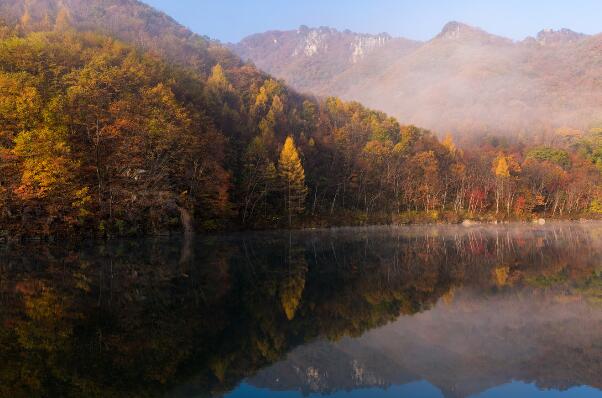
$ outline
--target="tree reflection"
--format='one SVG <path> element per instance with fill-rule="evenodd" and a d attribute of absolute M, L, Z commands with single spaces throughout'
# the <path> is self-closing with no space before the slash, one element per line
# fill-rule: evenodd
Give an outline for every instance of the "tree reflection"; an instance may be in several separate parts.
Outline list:
<path fill-rule="evenodd" d="M 337 340 L 345 336 L 357 336 L 404 316 L 426 311 L 441 299 L 451 304 L 459 290 L 469 290 L 482 297 L 501 294 L 509 290 L 557 292 L 559 296 L 573 295 L 599 304 L 602 296 L 600 225 L 559 224 L 542 228 L 520 227 L 472 228 L 450 227 L 383 228 L 209 237 L 186 243 L 175 240 L 134 240 L 79 246 L 34 244 L 0 249 L 0 396 L 75 396 L 160 396 L 175 388 L 210 396 L 230 390 L 240 381 L 281 358 L 293 348 L 319 338 Z"/>

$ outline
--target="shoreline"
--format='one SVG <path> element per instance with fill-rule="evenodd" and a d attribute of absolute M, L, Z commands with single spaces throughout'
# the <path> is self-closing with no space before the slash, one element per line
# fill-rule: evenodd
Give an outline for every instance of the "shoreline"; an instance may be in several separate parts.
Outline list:
<path fill-rule="evenodd" d="M 388 228 L 411 229 L 415 227 L 431 227 L 435 228 L 458 227 L 469 229 L 483 227 L 543 227 L 564 224 L 572 224 L 576 225 L 602 223 L 602 218 L 581 218 L 577 219 L 557 218 L 545 219 L 530 220 L 522 220 L 484 221 L 466 219 L 461 222 L 449 222 L 439 221 L 429 222 L 395 223 L 347 224 L 320 226 L 304 226 L 289 228 L 237 229 L 227 229 L 215 231 L 194 231 L 190 234 L 185 231 L 177 231 L 163 233 L 102 237 L 86 235 L 82 236 L 73 235 L 69 236 L 59 235 L 54 235 L 42 237 L 21 237 L 13 239 L 0 236 L 0 246 L 14 244 L 41 243 L 56 244 L 61 241 L 66 244 L 76 244 L 86 242 L 107 242 L 125 240 L 148 239 L 175 239 L 188 240 L 201 237 L 219 237 L 255 234 L 292 233 L 315 232 L 325 232 L 339 230 L 345 230 L 379 228 Z"/>

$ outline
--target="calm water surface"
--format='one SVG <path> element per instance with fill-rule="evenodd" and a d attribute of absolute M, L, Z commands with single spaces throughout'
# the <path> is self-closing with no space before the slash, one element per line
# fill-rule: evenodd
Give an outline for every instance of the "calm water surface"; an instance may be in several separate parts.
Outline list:
<path fill-rule="evenodd" d="M 352 228 L 335 230 L 241 234 L 198 238 L 193 240 L 155 239 L 83 244 L 32 244 L 0 247 L 0 397 L 288 397 L 602 397 L 602 222 L 531 225 Z"/>

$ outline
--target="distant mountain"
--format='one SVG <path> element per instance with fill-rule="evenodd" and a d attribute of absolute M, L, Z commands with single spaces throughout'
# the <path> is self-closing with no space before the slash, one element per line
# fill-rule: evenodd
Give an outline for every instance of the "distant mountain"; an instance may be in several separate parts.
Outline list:
<path fill-rule="evenodd" d="M 334 79 L 348 70 L 362 64 L 368 59 L 370 64 L 376 60 L 387 59 L 391 60 L 405 55 L 416 48 L 419 43 L 410 40 L 394 38 L 385 33 L 376 35 L 359 34 L 348 31 L 340 32 L 334 29 L 324 27 L 312 29 L 302 25 L 297 31 L 270 31 L 265 33 L 249 36 L 239 43 L 229 46 L 244 60 L 250 59 L 260 68 L 267 71 L 272 71 L 275 75 L 285 78 L 290 84 L 303 89 L 311 89 L 328 84 Z M 373 65 L 382 68 L 385 64 Z"/>
<path fill-rule="evenodd" d="M 322 28 L 316 29 L 302 28 L 296 31 L 270 32 L 251 36 L 230 47 L 244 59 L 250 59 L 259 67 L 285 80 L 300 90 L 321 95 L 334 94 L 349 100 L 356 100 L 389 113 L 405 121 L 443 132 L 468 133 L 506 133 L 522 136 L 553 132 L 560 128 L 588 129 L 602 120 L 602 35 L 589 36 L 566 29 L 541 31 L 538 35 L 518 42 L 490 34 L 481 29 L 457 22 L 449 22 L 433 40 L 421 43 L 382 34 L 373 36 Z"/>

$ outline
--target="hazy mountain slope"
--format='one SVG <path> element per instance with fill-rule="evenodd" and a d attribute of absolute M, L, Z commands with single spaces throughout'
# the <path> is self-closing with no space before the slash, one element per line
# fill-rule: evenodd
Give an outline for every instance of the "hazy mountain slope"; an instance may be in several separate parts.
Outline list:
<path fill-rule="evenodd" d="M 400 50 L 394 43 L 407 43 L 396 39 L 388 39 L 384 45 L 364 55 L 361 61 L 346 68 L 339 73 L 334 73 L 331 66 L 336 64 L 339 53 L 331 52 L 331 41 L 340 34 L 331 30 L 309 30 L 306 36 L 313 32 L 331 32 L 317 44 L 323 51 L 311 55 L 312 68 L 293 67 L 307 61 L 279 52 L 277 57 L 266 57 L 263 51 L 271 51 L 266 38 L 269 34 L 253 36 L 254 47 L 249 47 L 247 38 L 233 48 L 237 53 L 253 60 L 262 68 L 289 81 L 296 88 L 321 94 L 333 94 L 358 101 L 390 113 L 403 120 L 443 132 L 449 130 L 462 133 L 506 133 L 530 136 L 566 127 L 585 129 L 602 120 L 602 52 L 602 37 L 582 35 L 566 29 L 558 31 L 544 30 L 537 37 L 515 42 L 457 22 L 451 22 L 445 26 L 440 34 L 426 43 L 409 43 Z M 295 32 L 280 32 L 283 40 Z M 279 49 L 288 48 L 286 43 L 279 42 Z"/>
<path fill-rule="evenodd" d="M 463 26 L 454 36 L 447 27 L 443 33 L 407 57 L 399 60 L 380 73 L 340 93 L 343 97 L 357 99 L 409 121 L 441 131 L 450 130 L 470 133 L 488 132 L 505 132 L 529 135 L 562 127 L 586 128 L 599 117 L 602 86 L 593 84 L 590 77 L 602 70 L 600 59 L 588 58 L 589 49 L 595 38 L 549 46 L 539 43 L 512 43 Z M 590 64 L 585 68 L 584 61 Z"/>

